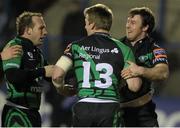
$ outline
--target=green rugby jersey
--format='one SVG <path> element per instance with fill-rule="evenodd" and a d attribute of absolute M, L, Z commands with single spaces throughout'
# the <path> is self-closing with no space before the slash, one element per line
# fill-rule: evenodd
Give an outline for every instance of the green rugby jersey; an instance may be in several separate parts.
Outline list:
<path fill-rule="evenodd" d="M 8 93 L 7 100 L 8 100 L 14 103 L 28 108 L 39 109 L 41 98 L 42 88 L 39 82 L 41 80 L 45 73 L 44 68 L 39 68 L 44 66 L 45 62 L 40 50 L 35 46 L 33 44 L 30 40 L 20 37 L 16 37 L 7 44 L 13 45 L 17 45 L 15 44 L 21 45 L 23 50 L 23 54 L 18 56 L 18 57 L 3 61 L 3 69 L 5 73 L 5 77 L 7 88 Z M 11 81 L 7 79 L 7 75 L 8 76 L 15 79 L 15 82 Z M 16 72 L 21 73 L 20 76 L 16 76 L 15 74 Z M 34 75 L 33 73 L 37 71 L 36 70 L 39 72 Z M 15 72 L 11 74 L 12 70 L 13 71 Z"/>
<path fill-rule="evenodd" d="M 82 39 L 78 41 L 72 42 L 66 49 L 64 53 L 64 55 L 72 59 L 73 63 L 73 68 L 74 68 L 77 80 L 78 87 L 77 88 L 78 92 L 78 96 L 81 98 L 96 98 L 110 100 L 119 101 L 120 97 L 119 91 L 121 78 L 121 71 L 122 69 L 127 67 L 129 65 L 125 62 L 128 60 L 135 62 L 134 56 L 130 48 L 125 45 L 119 41 L 113 38 L 109 35 L 104 33 L 96 33 L 92 35 Z"/>

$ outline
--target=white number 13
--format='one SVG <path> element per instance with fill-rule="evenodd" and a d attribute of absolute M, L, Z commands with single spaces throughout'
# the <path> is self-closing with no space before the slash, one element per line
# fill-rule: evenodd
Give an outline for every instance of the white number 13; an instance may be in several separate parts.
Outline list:
<path fill-rule="evenodd" d="M 105 73 L 100 73 L 99 72 L 100 76 L 99 75 L 100 79 L 104 79 L 106 81 L 102 83 L 101 80 L 95 80 L 95 86 L 99 88 L 107 88 L 112 85 L 112 78 L 110 76 L 112 75 L 113 71 L 113 69 L 111 65 L 106 63 L 100 63 L 96 65 L 96 71 L 105 71 Z M 83 80 L 82 87 L 86 88 L 90 88 L 90 84 L 89 80 L 90 76 L 90 62 L 83 62 Z"/>

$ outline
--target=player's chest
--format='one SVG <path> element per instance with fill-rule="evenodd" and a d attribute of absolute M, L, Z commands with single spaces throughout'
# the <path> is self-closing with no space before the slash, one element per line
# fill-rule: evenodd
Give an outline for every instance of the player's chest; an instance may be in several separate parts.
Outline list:
<path fill-rule="evenodd" d="M 137 64 L 142 66 L 151 67 L 152 65 L 153 57 L 154 57 L 152 48 L 150 46 L 146 45 L 139 45 L 135 47 L 134 46 L 133 50 Z"/>
<path fill-rule="evenodd" d="M 42 56 L 40 52 L 35 48 L 29 48 L 25 47 L 23 50 L 23 54 L 22 58 L 21 65 L 22 66 L 25 68 L 32 69 L 39 67 L 42 65 Z"/>

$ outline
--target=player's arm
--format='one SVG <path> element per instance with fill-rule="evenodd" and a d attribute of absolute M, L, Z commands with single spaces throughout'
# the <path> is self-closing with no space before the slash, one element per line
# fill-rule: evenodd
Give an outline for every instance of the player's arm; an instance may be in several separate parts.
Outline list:
<path fill-rule="evenodd" d="M 44 66 L 46 73 L 45 78 L 44 76 L 44 80 L 49 81 L 47 82 L 52 82 L 52 74 L 54 69 L 54 65 L 50 65 L 47 61 L 47 60 L 44 59 Z"/>
<path fill-rule="evenodd" d="M 163 63 L 161 65 L 160 63 L 156 65 L 152 68 L 148 68 L 142 67 L 140 65 L 139 70 L 139 75 L 148 79 L 153 80 L 164 80 L 168 78 L 169 74 L 169 70 L 168 65 Z"/>
<path fill-rule="evenodd" d="M 167 64 L 163 63 L 159 63 L 157 64 L 153 67 L 152 68 L 148 68 L 136 65 L 136 64 L 130 61 L 127 62 L 131 65 L 128 68 L 123 70 L 121 74 L 121 76 L 125 79 L 129 79 L 127 78 L 139 76 L 144 77 L 150 80 L 164 80 L 168 78 L 169 74 L 169 69 Z"/>
<path fill-rule="evenodd" d="M 31 82 L 35 80 L 36 78 L 41 77 L 50 77 L 52 76 L 52 72 L 54 67 L 53 65 L 49 65 L 41 68 L 31 69 L 26 69 L 14 68 L 10 68 L 5 71 L 5 74 L 8 81 L 13 84 L 17 84 L 20 85 L 26 82 Z"/>
<path fill-rule="evenodd" d="M 58 92 L 63 95 L 70 95 L 72 90 L 74 89 L 70 86 L 65 84 L 64 82 L 64 78 L 66 74 L 71 68 L 73 63 L 71 59 L 69 57 L 65 56 L 61 56 L 59 60 L 58 60 L 56 64 L 53 72 L 52 81 Z"/>
<path fill-rule="evenodd" d="M 10 59 L 14 57 L 16 57 L 20 54 L 22 54 L 22 46 L 18 45 L 15 45 L 11 46 L 8 44 L 3 50 L 0 54 L 2 60 L 6 60 Z"/>
<path fill-rule="evenodd" d="M 132 78 L 126 79 L 126 80 L 129 90 L 130 90 L 134 92 L 135 92 L 139 91 L 140 87 L 141 89 L 142 81 L 140 77 L 130 77 Z"/>
<path fill-rule="evenodd" d="M 134 92 L 135 92 L 139 91 L 142 85 L 142 79 L 141 78 L 137 76 L 133 77 L 132 76 L 130 77 L 124 77 L 121 75 L 124 80 L 125 78 L 128 87 L 129 89 L 130 90 Z M 128 69 L 130 67 L 126 67 L 124 70 Z"/>
<path fill-rule="evenodd" d="M 3 66 L 2 62 L 3 60 L 7 60 L 18 56 L 18 55 L 22 54 L 22 46 L 18 45 L 10 46 L 10 44 L 7 44 L 7 45 L 0 54 L 0 67 L 1 65 L 0 70 L 0 83 L 2 81 L 4 77 Z"/>
<path fill-rule="evenodd" d="M 141 78 L 137 76 L 133 77 L 132 76 L 127 78 L 122 76 L 121 74 L 122 78 L 124 78 L 126 80 L 129 90 L 133 91 L 134 92 L 140 91 L 138 90 L 141 88 L 142 84 L 142 79 Z M 130 67 L 129 63 L 126 62 L 131 61 L 133 61 L 135 64 L 135 60 L 134 55 L 132 51 L 133 50 L 128 49 L 128 50 L 125 55 L 125 61 L 124 59 L 125 63 L 123 71 L 124 70 L 125 70 L 129 68 Z"/>

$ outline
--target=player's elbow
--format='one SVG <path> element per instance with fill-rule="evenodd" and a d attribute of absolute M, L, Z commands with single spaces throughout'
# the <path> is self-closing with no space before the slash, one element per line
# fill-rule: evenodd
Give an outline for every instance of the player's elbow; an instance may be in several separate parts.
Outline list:
<path fill-rule="evenodd" d="M 166 80 L 169 76 L 169 68 L 167 64 L 159 64 L 154 68 L 153 72 L 154 71 L 152 75 L 153 77 L 152 81 L 153 80 Z"/>
<path fill-rule="evenodd" d="M 154 77 L 154 80 L 165 80 L 169 78 L 169 70 L 164 70 L 166 71 L 162 71 L 159 75 L 159 76 Z"/>
<path fill-rule="evenodd" d="M 163 78 L 164 80 L 169 78 L 169 70 L 168 70 L 164 73 Z"/>

